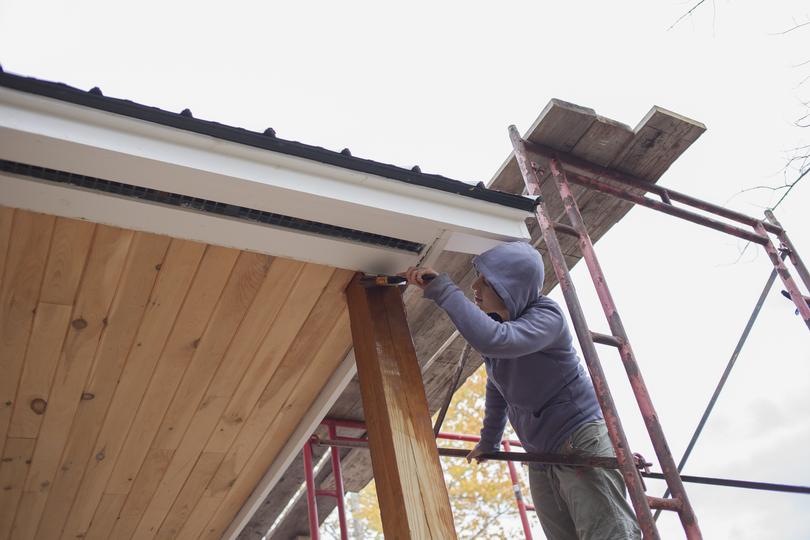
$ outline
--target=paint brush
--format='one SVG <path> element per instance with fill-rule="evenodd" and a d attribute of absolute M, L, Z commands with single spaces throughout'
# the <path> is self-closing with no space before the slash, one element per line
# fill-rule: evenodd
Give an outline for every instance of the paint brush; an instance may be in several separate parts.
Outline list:
<path fill-rule="evenodd" d="M 376 275 L 366 275 L 360 278 L 360 284 L 366 287 L 381 286 L 402 286 L 407 285 L 407 279 L 402 276 Z M 434 274 L 426 274 L 421 277 L 426 283 L 432 280 L 437 276 Z"/>

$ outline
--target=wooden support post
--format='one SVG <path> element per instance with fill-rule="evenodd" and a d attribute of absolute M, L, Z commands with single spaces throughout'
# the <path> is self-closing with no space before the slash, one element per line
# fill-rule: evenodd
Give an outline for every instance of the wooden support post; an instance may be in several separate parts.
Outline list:
<path fill-rule="evenodd" d="M 356 277 L 346 290 L 361 394 L 384 533 L 387 538 L 410 539 L 456 539 L 451 508 L 434 437 L 422 378 L 406 318 L 399 287 L 383 287 L 363 288 Z"/>

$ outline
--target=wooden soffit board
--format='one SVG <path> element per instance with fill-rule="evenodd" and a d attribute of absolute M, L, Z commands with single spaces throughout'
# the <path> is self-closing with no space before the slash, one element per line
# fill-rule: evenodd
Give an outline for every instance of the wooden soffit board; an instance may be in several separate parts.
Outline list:
<path fill-rule="evenodd" d="M 592 109 L 552 99 L 525 133 L 523 138 L 655 183 L 667 170 L 706 129 L 703 124 L 657 106 L 651 108 L 635 128 L 599 115 Z M 464 341 L 456 339 L 440 354 L 436 354 L 456 330 L 444 313 L 432 303 L 415 294 L 406 299 L 409 322 L 422 368 L 431 414 L 438 410 L 445 395 Z M 597 241 L 633 207 L 630 203 L 576 186 L 571 186 L 593 240 Z M 256 540 L 268 530 L 299 486 L 302 475 L 300 460 L 296 460 L 288 472 L 239 538 Z M 342 459 L 346 490 L 359 490 L 372 479 L 371 466 L 367 450 L 352 450 Z M 446 272 L 467 292 L 472 282 L 471 256 L 444 252 L 434 266 Z M 489 188 L 523 194 L 524 183 L 511 152 L 490 181 Z M 328 414 L 332 417 L 363 420 L 358 383 L 355 379 L 346 389 Z M 287 539 L 307 530 L 305 505 L 299 500 L 279 526 L 273 538 Z M 529 226 L 533 242 L 543 256 L 547 270 L 543 290 L 546 295 L 557 283 L 535 221 L 530 219 Z M 551 182 L 543 182 L 542 193 L 554 220 L 564 222 L 562 206 Z M 581 258 L 574 238 L 560 234 L 559 239 L 569 266 L 573 267 Z M 481 364 L 480 356 L 472 355 L 462 381 Z M 331 499 L 323 498 L 318 503 L 324 517 L 335 504 Z M 333 485 L 331 474 L 324 470 L 319 479 L 324 488 Z"/>
<path fill-rule="evenodd" d="M 0 454 L 0 538 L 219 538 L 352 346 L 344 289 L 354 273 L 350 271 L 187 240 L 0 206 Z"/>

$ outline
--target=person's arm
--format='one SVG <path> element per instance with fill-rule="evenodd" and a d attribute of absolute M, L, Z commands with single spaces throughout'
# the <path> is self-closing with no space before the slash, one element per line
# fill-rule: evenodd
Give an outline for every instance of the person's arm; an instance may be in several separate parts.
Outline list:
<path fill-rule="evenodd" d="M 556 340 L 564 328 L 564 322 L 561 312 L 552 308 L 544 308 L 532 310 L 517 319 L 498 323 L 492 319 L 464 295 L 457 285 L 445 274 L 440 274 L 424 287 L 424 297 L 434 300 L 438 305 L 446 311 L 461 335 L 482 355 L 497 358 L 512 358 L 525 355 L 546 348 Z"/>
<path fill-rule="evenodd" d="M 500 392 L 489 379 L 487 381 L 485 399 L 485 411 L 482 428 L 480 432 L 481 439 L 477 446 L 481 448 L 484 452 L 499 451 L 503 434 L 507 420 L 507 405 L 505 400 Z"/>

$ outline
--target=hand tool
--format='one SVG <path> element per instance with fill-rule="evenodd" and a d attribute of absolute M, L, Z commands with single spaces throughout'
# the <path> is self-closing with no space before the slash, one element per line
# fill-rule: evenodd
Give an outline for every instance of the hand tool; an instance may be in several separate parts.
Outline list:
<path fill-rule="evenodd" d="M 381 286 L 398 286 L 407 285 L 407 279 L 402 276 L 376 275 L 366 275 L 360 278 L 360 284 L 366 287 Z M 426 282 L 431 282 L 436 276 L 436 274 L 426 274 L 421 277 Z"/>

